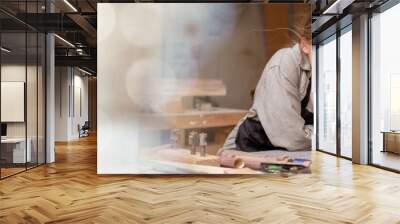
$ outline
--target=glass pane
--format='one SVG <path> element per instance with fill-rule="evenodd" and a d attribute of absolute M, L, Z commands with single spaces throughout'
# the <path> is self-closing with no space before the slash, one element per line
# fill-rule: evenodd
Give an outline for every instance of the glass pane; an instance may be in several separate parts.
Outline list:
<path fill-rule="evenodd" d="M 371 114 L 372 124 L 372 163 L 398 170 L 400 170 L 400 100 L 400 65 L 398 56 L 400 49 L 398 42 L 400 38 L 400 32 L 392 27 L 398 27 L 398 21 L 400 21 L 400 5 L 397 5 L 392 8 L 380 14 L 376 15 L 372 18 L 372 53 L 372 78 L 371 82 L 372 88 L 372 110 Z"/>
<path fill-rule="evenodd" d="M 312 47 L 312 92 L 313 102 L 314 120 L 314 124 L 316 124 L 316 102 L 316 79 L 317 72 L 315 68 L 318 66 L 316 66 L 317 62 L 317 47 L 318 46 L 314 45 Z M 312 139 L 312 149 L 315 150 L 316 148 L 317 141 L 316 136 L 317 138 L 316 131 L 317 129 L 314 125 L 314 129 Z"/>
<path fill-rule="evenodd" d="M 352 158 L 352 34 L 351 30 L 343 34 L 340 38 L 340 66 L 341 70 L 340 85 L 340 109 L 341 131 L 341 155 L 347 157 Z"/>
<path fill-rule="evenodd" d="M 28 169 L 37 165 L 37 134 L 38 130 L 37 123 L 37 100 L 38 94 L 37 90 L 38 56 L 38 51 L 37 47 L 38 43 L 38 37 L 36 32 L 32 30 L 28 29 L 27 32 L 27 77 L 26 84 L 27 92 L 26 99 L 27 109 L 26 107 L 27 115 L 27 135 L 28 151 L 30 148 L 30 161 L 28 161 L 27 165 Z M 38 6 L 36 1 L 32 2 L 27 2 L 26 13 L 37 13 L 38 9 Z M 35 19 L 31 19 L 32 22 L 36 22 Z"/>
<path fill-rule="evenodd" d="M 38 37 L 36 32 L 28 32 L 27 35 L 28 52 L 27 59 L 28 59 L 27 64 L 27 100 L 27 134 L 28 150 L 30 147 L 30 160 L 28 160 L 28 168 L 33 167 L 37 165 L 37 160 L 38 156 L 37 152 L 38 148 L 37 138 L 38 126 L 37 122 L 38 110 L 37 103 L 38 105 L 38 90 L 37 86 L 38 74 L 38 48 L 37 50 L 38 42 Z"/>
<path fill-rule="evenodd" d="M 1 155 L 2 177 L 8 176 L 25 170 L 26 160 L 30 161 L 31 150 L 26 151 L 26 135 L 25 102 L 26 80 L 26 32 L 14 33 L 3 33 L 1 35 L 1 46 L 3 50 L 1 50 L 2 57 L 1 58 L 1 114 L 2 133 L 1 146 Z"/>
<path fill-rule="evenodd" d="M 318 149 L 332 153 L 336 153 L 336 39 L 332 38 L 333 40 L 323 44 L 319 46 L 318 51 L 318 55 L 319 59 L 318 64 L 318 114 Z"/>
<path fill-rule="evenodd" d="M 38 51 L 38 107 L 38 163 L 41 164 L 45 163 L 45 61 L 46 57 L 45 50 L 45 34 L 39 34 Z"/>

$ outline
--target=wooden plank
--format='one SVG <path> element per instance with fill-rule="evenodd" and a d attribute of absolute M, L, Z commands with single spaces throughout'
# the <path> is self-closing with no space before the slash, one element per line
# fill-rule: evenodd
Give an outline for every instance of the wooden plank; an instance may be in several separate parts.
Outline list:
<path fill-rule="evenodd" d="M 226 111 L 222 110 L 208 111 L 204 111 L 192 112 L 192 111 L 180 113 L 174 113 L 152 114 L 140 116 L 140 127 L 147 129 L 172 129 L 176 128 L 180 129 L 203 128 L 223 127 L 230 126 L 235 126 L 241 118 L 243 118 L 248 111 L 242 110 L 226 110 Z"/>

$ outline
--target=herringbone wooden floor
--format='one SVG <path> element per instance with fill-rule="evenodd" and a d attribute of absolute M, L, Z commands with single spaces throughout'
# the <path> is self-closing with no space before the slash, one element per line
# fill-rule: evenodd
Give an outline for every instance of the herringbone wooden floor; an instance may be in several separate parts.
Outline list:
<path fill-rule="evenodd" d="M 348 161 L 320 153 L 313 153 L 313 173 L 309 175 L 300 175 L 287 178 L 276 176 L 156 176 L 96 176 L 96 139 L 92 137 L 79 141 L 57 146 L 57 163 L 40 167 L 10 178 L 0 181 L 0 223 L 152 223 L 374 223 L 400 223 L 400 175 L 384 171 L 373 167 L 353 165 Z"/>

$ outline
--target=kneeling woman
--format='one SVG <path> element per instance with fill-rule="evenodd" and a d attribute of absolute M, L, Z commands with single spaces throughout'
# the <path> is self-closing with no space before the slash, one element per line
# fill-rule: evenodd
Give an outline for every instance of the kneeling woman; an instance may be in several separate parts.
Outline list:
<path fill-rule="evenodd" d="M 275 53 L 267 64 L 257 85 L 255 92 L 253 105 L 244 118 L 240 121 L 229 135 L 222 149 L 228 149 L 239 150 L 249 152 L 272 150 L 278 149 L 292 151 L 311 149 L 311 142 L 313 118 L 313 106 L 311 94 L 311 49 L 312 51 L 310 29 L 305 28 L 297 31 L 298 37 L 298 41 L 293 47 L 281 49 Z"/>

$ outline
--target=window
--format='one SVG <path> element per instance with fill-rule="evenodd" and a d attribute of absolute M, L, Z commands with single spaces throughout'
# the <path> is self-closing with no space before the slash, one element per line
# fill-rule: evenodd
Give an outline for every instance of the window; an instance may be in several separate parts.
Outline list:
<path fill-rule="evenodd" d="M 372 62 L 371 83 L 371 95 L 370 102 L 371 106 L 370 117 L 372 123 L 371 128 L 372 152 L 370 156 L 373 164 L 393 169 L 400 170 L 400 99 L 400 66 L 399 59 L 400 45 L 397 43 L 400 38 L 400 31 L 396 28 L 400 19 L 400 5 L 397 5 L 379 14 L 374 15 L 371 20 L 372 38 L 371 58 Z"/>
<path fill-rule="evenodd" d="M 352 26 L 350 25 L 339 31 L 340 36 L 334 35 L 319 44 L 318 53 L 318 81 L 317 104 L 318 112 L 317 116 L 318 120 L 317 137 L 317 149 L 343 157 L 351 159 L 352 155 Z"/>
<path fill-rule="evenodd" d="M 320 150 L 332 153 L 336 153 L 336 105 L 336 68 L 336 36 L 333 36 L 324 43 L 320 44 L 318 50 L 318 98 L 317 96 L 318 104 L 318 143 L 317 148 Z"/>
<path fill-rule="evenodd" d="M 351 25 L 349 27 L 345 29 L 340 37 L 340 151 L 341 156 L 352 158 L 352 38 Z"/>
<path fill-rule="evenodd" d="M 1 102 L 0 106 L 1 118 L 1 132 L 2 137 L 0 147 L 0 178 L 4 178 L 37 166 L 45 162 L 45 62 L 46 55 L 45 48 L 45 34 L 16 21 L 13 17 L 0 12 L 0 17 L 10 22 L 3 25 L 0 30 L 0 45 L 1 49 L 0 66 L 0 78 Z M 45 4 L 42 0 L 32 2 L 18 2 L 19 12 L 21 16 L 25 13 L 40 13 L 42 9 L 40 6 Z M 0 6 L 9 6 L 13 2 L 5 2 L 1 1 Z"/>

